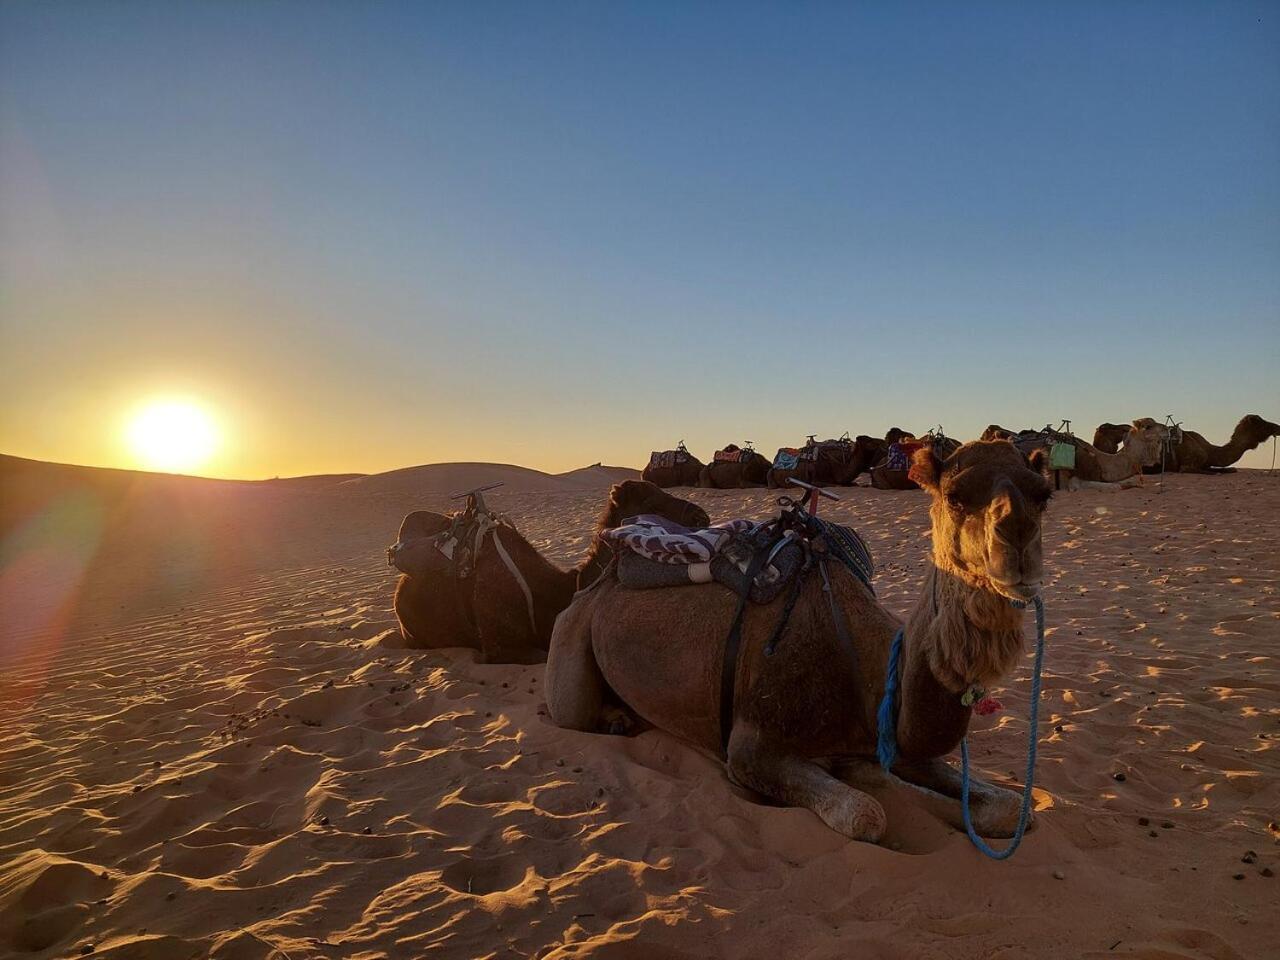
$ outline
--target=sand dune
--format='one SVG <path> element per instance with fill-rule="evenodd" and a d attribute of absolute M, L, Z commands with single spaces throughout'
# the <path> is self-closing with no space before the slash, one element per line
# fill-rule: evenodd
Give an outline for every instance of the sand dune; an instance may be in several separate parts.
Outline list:
<path fill-rule="evenodd" d="M 992 863 L 901 796 L 886 797 L 891 824 L 885 847 L 845 843 L 808 812 L 762 805 L 727 783 L 719 763 L 656 731 L 628 740 L 559 731 L 544 716 L 541 667 L 478 665 L 467 651 L 397 651 L 383 547 L 408 508 L 445 508 L 448 488 L 491 475 L 446 467 L 436 489 L 352 481 L 313 487 L 170 481 L 168 494 L 64 482 L 22 515 L 8 504 L 0 621 L 0 955 L 31 957 L 189 958 L 564 957 L 1043 957 L 1242 958 L 1275 955 L 1279 801 L 1280 479 L 1248 471 L 1225 477 L 1172 476 L 1165 489 L 1058 496 L 1045 523 L 1049 644 L 1042 714 L 1037 826 L 1012 862 Z M 924 568 L 928 528 L 924 495 L 855 489 L 828 512 L 859 527 L 878 558 L 878 594 L 899 613 L 913 601 Z M 604 487 L 555 486 L 520 473 L 492 499 L 552 559 L 567 565 L 584 553 Z M 1029 659 L 1000 695 L 1009 709 L 974 731 L 974 760 L 987 777 L 1017 783 L 1025 745 Z M 695 491 L 714 518 L 771 513 L 769 491 Z"/>

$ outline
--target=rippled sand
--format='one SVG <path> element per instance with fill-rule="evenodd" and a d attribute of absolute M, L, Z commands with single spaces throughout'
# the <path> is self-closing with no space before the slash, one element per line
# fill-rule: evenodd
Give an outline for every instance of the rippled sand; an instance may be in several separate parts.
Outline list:
<path fill-rule="evenodd" d="M 1275 956 L 1279 858 L 1280 768 L 1274 748 L 1280 735 L 1280 478 L 1245 472 L 1224 477 L 1179 476 L 1137 492 L 1059 495 L 1045 522 L 1049 637 L 1041 729 L 1037 827 L 1011 862 L 987 862 L 958 834 L 892 794 L 885 847 L 847 843 L 805 811 L 760 805 L 727 783 L 719 763 L 656 731 L 629 740 L 558 731 L 544 716 L 541 667 L 477 665 L 468 651 L 397 651 L 383 548 L 408 508 L 445 506 L 442 495 L 254 486 L 138 498 L 94 513 L 92 488 L 70 507 L 58 500 L 9 530 L 0 593 L 0 956 L 137 958 L 616 957 L 1070 957 L 1223 958 Z M 861 529 L 879 561 L 878 592 L 900 614 L 918 591 L 928 546 L 925 495 L 856 489 L 827 511 Z M 603 493 L 577 490 L 492 496 L 539 548 L 566 565 L 584 552 Z M 973 733 L 975 763 L 994 780 L 1021 782 L 1030 658 L 1001 695 L 1008 709 Z M 691 492 L 716 519 L 770 512 L 769 492 Z"/>

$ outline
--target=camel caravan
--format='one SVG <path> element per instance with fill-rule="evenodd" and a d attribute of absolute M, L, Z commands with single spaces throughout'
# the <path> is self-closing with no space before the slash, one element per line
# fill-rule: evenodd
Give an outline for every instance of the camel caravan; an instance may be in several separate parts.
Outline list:
<path fill-rule="evenodd" d="M 1280 426 L 1250 415 L 1222 449 L 1176 426 L 1141 418 L 1123 429 L 1104 424 L 1113 452 L 1076 438 L 1065 421 L 1058 429 L 1012 431 L 992 425 L 979 440 L 961 444 L 936 429 L 917 438 L 896 427 L 882 439 L 844 436 L 785 449 L 770 463 L 748 444 L 730 445 L 705 464 L 681 445 L 652 457 L 642 479 L 615 484 L 603 505 L 590 551 L 578 566 L 565 570 L 543 558 L 509 520 L 489 508 L 482 488 L 458 495 L 464 507 L 449 516 L 419 510 L 407 516 L 386 558 L 399 572 L 393 605 L 408 647 L 472 647 L 480 662 L 546 663 L 545 694 L 550 719 L 567 730 L 624 737 L 657 727 L 720 759 L 730 781 L 776 803 L 809 809 L 833 830 L 853 840 L 880 842 L 894 791 L 908 791 L 933 816 L 966 832 L 979 851 L 998 860 L 1012 855 L 1032 819 L 1036 725 L 1044 641 L 1042 518 L 1055 487 L 1116 487 L 1158 464 L 1185 472 L 1222 469 L 1280 431 Z M 903 620 L 882 605 L 876 596 L 874 559 L 856 531 L 819 516 L 822 498 L 839 499 L 825 486 L 853 484 L 864 472 L 879 489 L 922 489 L 930 499 L 931 547 L 917 601 Z M 1026 779 L 1019 792 L 983 782 L 970 773 L 966 737 L 972 717 L 1002 709 L 987 692 L 1011 675 L 1025 650 L 1025 607 L 1035 607 L 1035 642 Z M 778 487 L 777 514 L 765 520 L 712 520 L 701 506 L 666 492 L 662 486 Z M 1011 838 L 1002 850 L 991 849 L 984 838 Z M 959 767 L 946 759 L 959 748 Z"/>
<path fill-rule="evenodd" d="M 1129 424 L 1101 423 L 1091 443 L 1071 433 L 1070 421 L 1037 429 L 1011 430 L 992 424 L 980 435 L 982 440 L 1006 439 L 1026 454 L 1037 448 L 1046 452 L 1046 472 L 1057 489 L 1074 490 L 1089 489 L 1118 490 L 1141 485 L 1143 476 L 1168 472 L 1212 473 L 1230 469 L 1245 453 L 1280 435 L 1280 426 L 1251 413 L 1240 420 L 1226 445 L 1211 445 L 1201 434 L 1183 429 L 1180 424 L 1141 417 Z M 820 440 L 811 434 L 803 446 L 779 448 L 771 463 L 749 445 L 730 444 L 714 453 L 710 464 L 703 464 L 681 441 L 674 450 L 654 451 L 641 476 L 660 487 L 741 488 L 757 487 L 782 488 L 793 479 L 815 486 L 855 486 L 864 473 L 873 489 L 914 490 L 920 487 L 910 476 L 909 461 L 916 450 L 928 447 L 944 459 L 961 446 L 937 427 L 918 437 L 894 426 L 881 439 L 865 435 Z"/>

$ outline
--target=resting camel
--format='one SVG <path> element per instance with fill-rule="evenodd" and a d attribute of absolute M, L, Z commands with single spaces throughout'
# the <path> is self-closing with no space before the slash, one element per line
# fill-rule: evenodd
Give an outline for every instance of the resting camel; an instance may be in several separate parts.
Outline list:
<path fill-rule="evenodd" d="M 414 648 L 467 647 L 479 650 L 481 662 L 531 663 L 544 661 L 556 617 L 569 603 L 576 589 L 593 581 L 604 570 L 612 554 L 596 537 L 584 562 L 566 571 L 545 560 L 514 527 L 501 519 L 481 544 L 471 576 L 455 578 L 428 537 L 448 528 L 452 519 L 421 510 L 408 516 L 402 525 L 399 542 L 393 549 L 397 566 L 410 572 L 401 574 L 395 588 L 394 607 L 405 643 Z M 595 530 L 618 526 L 626 518 L 645 513 L 661 515 L 689 527 L 706 527 L 710 521 L 704 509 L 675 497 L 646 481 L 629 480 L 613 486 Z M 517 567 L 529 589 L 528 598 L 495 546 L 495 539 Z"/>
<path fill-rule="evenodd" d="M 817 486 L 840 485 L 853 485 L 857 477 L 883 458 L 887 443 L 864 434 L 850 440 L 847 435 L 842 438 L 817 442 L 813 459 L 800 459 L 794 469 L 771 467 L 767 475 L 768 487 L 786 487 L 791 477 Z"/>
<path fill-rule="evenodd" d="M 1211 444 L 1198 432 L 1182 430 L 1173 433 L 1173 441 L 1165 458 L 1164 469 L 1171 471 L 1207 473 L 1218 472 L 1235 464 L 1245 452 L 1255 449 L 1268 439 L 1280 435 L 1280 426 L 1254 414 L 1248 414 L 1238 422 L 1227 444 L 1219 446 Z M 1099 450 L 1114 451 L 1124 436 L 1125 427 L 1105 422 L 1095 430 L 1094 444 Z M 1158 459 L 1155 464 L 1148 467 L 1148 472 L 1159 472 L 1160 464 Z M 1150 418 L 1142 418 L 1134 424 L 1148 424 L 1157 422 Z"/>
<path fill-rule="evenodd" d="M 919 488 L 918 484 L 913 480 L 908 469 L 889 469 L 886 460 L 891 444 L 904 440 L 912 440 L 911 436 L 894 429 L 887 434 L 884 450 L 879 459 L 869 470 L 873 488 L 882 489 L 910 490 Z M 931 441 L 937 454 L 944 458 L 950 455 L 960 447 L 960 443 L 953 439 L 942 436 Z"/>
<path fill-rule="evenodd" d="M 747 448 L 745 452 L 746 459 L 734 462 L 718 461 L 714 460 L 702 468 L 698 481 L 698 487 L 726 489 L 764 486 L 771 465 L 769 460 L 752 449 Z M 742 449 L 731 443 L 724 449 L 728 452 L 736 452 Z"/>
<path fill-rule="evenodd" d="M 1147 418 L 1125 427 L 1121 445 L 1116 452 L 1106 452 L 1080 438 L 1047 428 L 1014 432 L 997 425 L 989 425 L 982 434 L 983 439 L 1007 439 L 1026 455 L 1037 448 L 1047 450 L 1055 443 L 1070 443 L 1076 448 L 1075 463 L 1071 484 L 1072 488 L 1111 489 L 1143 473 L 1144 469 L 1159 464 L 1163 443 L 1168 434 L 1167 427 Z"/>
<path fill-rule="evenodd" d="M 551 716 L 559 726 L 584 731 L 608 730 L 607 711 L 631 710 L 645 721 L 726 758 L 729 779 L 785 804 L 809 808 L 833 829 L 854 840 L 879 841 L 886 827 L 885 813 L 879 802 L 857 787 L 892 781 L 914 785 L 929 808 L 954 825 L 960 826 L 960 775 L 945 759 L 965 736 L 972 711 L 960 699 L 973 685 L 992 686 L 1010 673 L 1023 651 L 1022 615 L 1009 601 L 1026 602 L 1038 592 L 1042 577 L 1041 516 L 1052 491 L 1041 473 L 1007 442 L 971 442 L 941 461 L 928 447 L 915 452 L 911 472 L 931 496 L 933 561 L 906 625 L 897 710 L 898 759 L 889 778 L 876 763 L 877 713 L 892 641 L 900 623 L 845 567 L 833 566 L 831 588 L 852 637 L 852 650 L 841 644 L 820 577 L 805 580 L 784 637 L 770 658 L 763 651 L 787 603 L 782 593 L 769 605 L 750 607 L 744 621 L 729 731 L 720 729 L 721 664 L 738 598 L 717 584 L 630 591 L 608 576 L 577 596 L 557 622 L 548 659 L 546 693 Z M 971 785 L 973 823 L 984 836 L 1010 836 L 1015 829 L 1020 803 L 1017 794 L 974 780 Z"/>
<path fill-rule="evenodd" d="M 667 452 L 675 455 L 677 462 L 668 467 L 655 466 L 652 456 L 650 462 L 646 465 L 641 474 L 642 479 L 664 488 L 685 486 L 690 487 L 697 486 L 704 464 L 686 449 L 682 441 L 676 450 Z"/>

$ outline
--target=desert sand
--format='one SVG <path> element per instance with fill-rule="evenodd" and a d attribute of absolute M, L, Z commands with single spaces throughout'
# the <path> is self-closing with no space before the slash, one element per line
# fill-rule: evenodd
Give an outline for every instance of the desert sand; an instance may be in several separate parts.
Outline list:
<path fill-rule="evenodd" d="M 1280 855 L 1280 663 L 1280 478 L 1249 470 L 1222 477 L 1181 476 L 1127 492 L 1058 494 L 1045 520 L 1048 634 L 1035 827 L 1011 862 L 986 861 L 961 834 L 923 814 L 905 794 L 883 795 L 891 826 L 884 846 L 847 843 L 807 811 L 765 805 L 728 783 L 718 762 L 657 731 L 626 740 L 558 730 L 544 714 L 541 667 L 479 665 L 470 651 L 401 651 L 390 605 L 394 577 L 381 552 L 411 508 L 447 509 L 447 490 L 506 478 L 489 500 L 555 561 L 568 565 L 583 554 L 608 483 L 634 473 L 600 466 L 557 477 L 491 465 L 450 465 L 384 474 L 237 484 L 5 461 L 3 465 L 3 567 L 0 571 L 0 956 L 239 960 L 402 957 L 689 958 L 714 957 L 1056 957 L 1230 958 L 1276 956 Z M 877 591 L 890 609 L 905 613 L 918 591 L 929 545 L 925 494 L 857 489 L 824 511 L 862 531 L 878 561 Z M 977 769 L 999 783 L 1021 783 L 1031 656 L 998 694 L 1007 711 L 976 722 L 971 741 Z M 717 519 L 770 514 L 773 492 L 687 491 Z"/>

